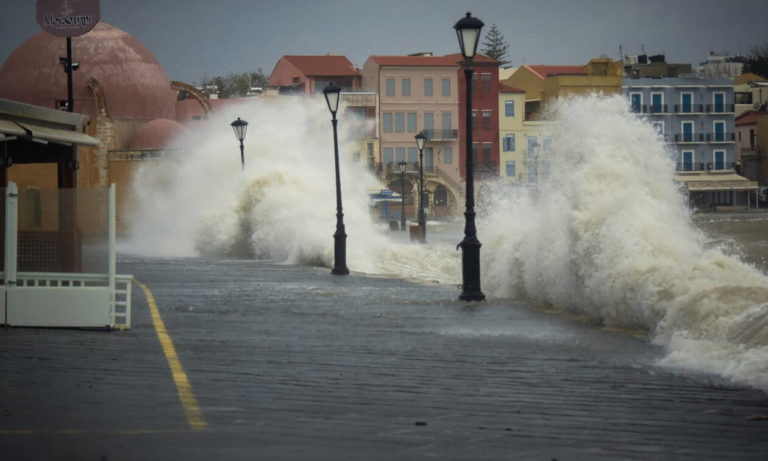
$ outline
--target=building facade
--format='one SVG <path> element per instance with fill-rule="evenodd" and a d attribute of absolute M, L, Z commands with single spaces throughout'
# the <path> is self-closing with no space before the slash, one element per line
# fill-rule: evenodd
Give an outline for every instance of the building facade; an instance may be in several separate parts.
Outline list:
<path fill-rule="evenodd" d="M 280 94 L 313 94 L 321 92 L 332 81 L 344 91 L 352 91 L 359 90 L 361 81 L 360 74 L 354 66 L 345 56 L 329 55 L 285 55 L 278 61 L 269 77 L 268 86 L 277 88 Z"/>
<path fill-rule="evenodd" d="M 406 176 L 409 185 L 404 192 L 407 196 L 411 196 L 418 178 L 419 164 L 419 152 L 414 138 L 417 134 L 423 132 L 428 138 L 423 154 L 426 198 L 431 217 L 456 213 L 461 192 L 459 173 L 459 99 L 457 75 L 457 60 L 453 57 L 438 57 L 426 55 L 413 56 L 371 56 L 361 70 L 363 90 L 379 94 L 378 117 L 379 157 L 376 162 L 379 176 L 391 189 L 400 191 L 400 178 L 397 163 L 403 161 L 408 163 Z"/>

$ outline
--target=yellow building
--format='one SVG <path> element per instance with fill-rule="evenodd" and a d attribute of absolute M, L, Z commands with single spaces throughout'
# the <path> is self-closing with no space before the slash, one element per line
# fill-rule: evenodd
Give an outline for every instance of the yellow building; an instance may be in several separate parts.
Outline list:
<path fill-rule="evenodd" d="M 526 121 L 541 118 L 541 113 L 549 102 L 556 98 L 594 93 L 613 94 L 621 94 L 622 78 L 622 66 L 620 61 L 614 61 L 608 58 L 594 58 L 587 65 L 581 66 L 522 65 L 509 77 L 501 82 L 503 85 L 524 90 L 526 99 L 525 108 Z"/>
<path fill-rule="evenodd" d="M 549 175 L 549 158 L 551 143 L 551 129 L 558 122 L 535 120 L 529 120 L 525 119 L 526 93 L 522 90 L 501 84 L 499 95 L 499 104 L 500 124 L 499 128 L 500 144 L 500 173 L 502 180 L 509 183 L 521 185 L 534 185 L 546 180 Z"/>

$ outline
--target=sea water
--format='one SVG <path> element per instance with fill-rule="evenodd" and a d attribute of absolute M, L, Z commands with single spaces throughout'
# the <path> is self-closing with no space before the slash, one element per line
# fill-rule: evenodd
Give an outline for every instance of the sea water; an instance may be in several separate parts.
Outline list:
<path fill-rule="evenodd" d="M 478 189 L 478 233 L 481 241 L 482 289 L 489 298 L 585 315 L 596 323 L 640 331 L 667 351 L 661 365 L 720 375 L 736 382 L 768 390 L 768 276 L 723 245 L 712 242 L 696 225 L 674 178 L 673 155 L 647 122 L 631 114 L 623 97 L 592 96 L 564 100 L 553 106 L 550 116 L 559 122 L 549 134 L 551 147 L 541 161 L 548 164 L 548 176 L 536 188 L 483 184 Z M 333 137 L 329 111 L 321 96 L 255 100 L 230 106 L 191 128 L 189 134 L 178 140 L 175 153 L 161 160 L 146 162 L 136 173 L 131 195 L 130 238 L 121 251 L 162 256 L 214 256 L 269 259 L 290 264 L 332 266 L 336 209 Z M 347 264 L 352 271 L 452 284 L 460 283 L 460 255 L 455 246 L 462 239 L 460 221 L 453 226 L 458 231 L 454 242 L 441 232 L 426 245 L 412 244 L 370 217 L 368 194 L 383 187 L 361 162 L 353 162 L 351 153 L 361 151 L 353 135 L 366 127 L 364 121 L 350 118 L 339 112 L 339 146 L 344 217 L 347 235 Z M 229 125 L 237 116 L 249 122 L 245 143 L 245 167 L 241 171 L 239 145 Z"/>

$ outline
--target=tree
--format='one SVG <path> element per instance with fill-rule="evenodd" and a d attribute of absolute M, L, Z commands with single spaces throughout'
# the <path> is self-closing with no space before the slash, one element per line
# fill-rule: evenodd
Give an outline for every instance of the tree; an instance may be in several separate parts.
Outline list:
<path fill-rule="evenodd" d="M 506 54 L 508 50 L 508 45 L 505 40 L 503 35 L 500 32 L 496 24 L 493 24 L 485 36 L 485 42 L 482 43 L 483 47 L 481 51 L 482 54 L 500 61 L 502 67 L 504 67 L 511 62 L 506 59 Z"/>
<path fill-rule="evenodd" d="M 744 73 L 751 72 L 764 78 L 768 77 L 768 42 L 761 45 L 755 45 L 751 47 L 746 59 Z"/>
<path fill-rule="evenodd" d="M 251 87 L 264 87 L 267 83 L 267 78 L 259 67 L 256 72 L 233 73 L 231 72 L 225 76 L 216 76 L 209 79 L 206 75 L 202 80 L 202 85 L 216 85 L 219 97 L 223 99 L 239 97 L 247 95 Z"/>

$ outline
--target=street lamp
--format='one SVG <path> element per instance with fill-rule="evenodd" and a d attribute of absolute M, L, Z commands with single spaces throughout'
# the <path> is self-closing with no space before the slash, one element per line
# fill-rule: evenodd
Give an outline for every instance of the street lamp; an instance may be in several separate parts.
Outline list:
<path fill-rule="evenodd" d="M 423 244 L 426 240 L 426 227 L 423 202 L 424 202 L 423 168 L 423 151 L 427 139 L 425 135 L 421 132 L 415 136 L 416 143 L 419 150 L 419 199 L 418 220 L 419 228 L 421 232 L 421 241 Z"/>
<path fill-rule="evenodd" d="M 407 168 L 407 162 L 401 160 L 398 164 L 399 170 L 401 174 L 401 232 L 406 230 L 405 205 L 404 177 L 405 172 Z"/>
<path fill-rule="evenodd" d="M 235 121 L 231 123 L 233 129 L 236 136 L 240 143 L 241 161 L 241 169 L 244 169 L 244 147 L 243 143 L 246 133 L 248 122 L 242 120 L 238 117 Z"/>
<path fill-rule="evenodd" d="M 337 275 L 345 275 L 349 273 L 346 263 L 346 236 L 343 220 L 341 190 L 339 168 L 338 139 L 337 141 L 337 122 L 336 115 L 338 108 L 341 88 L 331 83 L 322 90 L 332 116 L 334 143 L 335 174 L 336 184 L 337 217 L 336 230 L 334 236 L 334 266 L 332 269 L 332 274 Z"/>
<path fill-rule="evenodd" d="M 478 239 L 475 223 L 473 173 L 472 132 L 471 108 L 472 100 L 472 60 L 476 52 L 481 30 L 484 24 L 479 19 L 472 17 L 468 11 L 465 17 L 461 19 L 454 25 L 464 61 L 464 67 L 466 90 L 466 200 L 464 239 L 458 245 L 462 250 L 462 290 L 459 299 L 465 301 L 481 301 L 485 299 L 480 286 L 480 250 L 481 244 Z"/>

